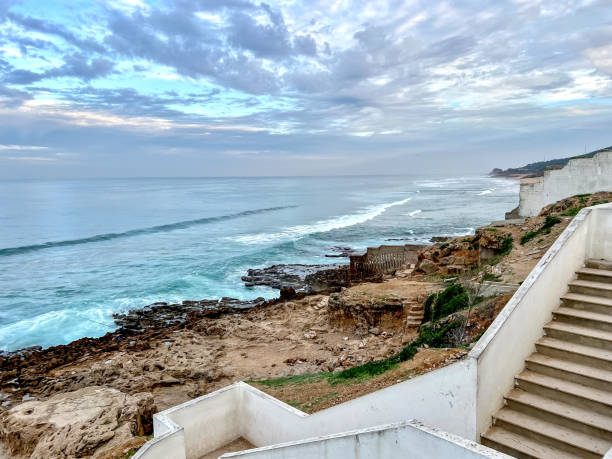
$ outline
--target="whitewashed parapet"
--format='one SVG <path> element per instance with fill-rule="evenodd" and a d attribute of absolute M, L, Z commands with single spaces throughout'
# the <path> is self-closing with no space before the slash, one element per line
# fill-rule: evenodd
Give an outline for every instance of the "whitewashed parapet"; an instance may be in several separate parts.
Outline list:
<path fill-rule="evenodd" d="M 563 168 L 546 170 L 543 175 L 534 182 L 520 183 L 520 200 L 517 214 L 522 217 L 529 217 L 538 215 L 542 208 L 559 200 L 579 194 L 588 194 L 600 191 L 612 191 L 612 151 L 603 151 L 590 158 L 578 158 L 570 160 Z"/>
<path fill-rule="evenodd" d="M 385 458 L 404 457 L 429 459 L 434 458 L 478 459 L 507 459 L 511 457 L 461 437 L 448 433 L 414 420 L 410 420 L 335 434 L 290 442 L 233 453 L 226 453 L 220 458 L 253 459 L 282 459 L 305 458 L 337 459 L 360 458 Z"/>
<path fill-rule="evenodd" d="M 477 378 L 476 410 L 478 431 L 482 434 L 489 427 L 494 413 L 502 406 L 504 395 L 511 390 L 514 384 L 514 377 L 523 370 L 525 359 L 535 351 L 535 343 L 543 334 L 543 326 L 552 319 L 552 313 L 560 304 L 560 297 L 566 292 L 568 282 L 575 277 L 575 271 L 583 265 L 586 258 L 592 258 L 612 260 L 612 203 L 582 209 L 537 264 L 469 354 L 468 359 L 476 362 Z"/>

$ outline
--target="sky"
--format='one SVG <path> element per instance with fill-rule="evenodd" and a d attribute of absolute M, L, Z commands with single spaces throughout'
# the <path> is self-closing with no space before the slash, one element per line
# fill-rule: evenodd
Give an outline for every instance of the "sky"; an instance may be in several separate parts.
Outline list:
<path fill-rule="evenodd" d="M 262 3 L 246 0 L 0 0 L 0 179 L 27 178 L 379 174 L 441 173 L 445 175 L 485 173 L 494 167 L 516 167 L 528 162 L 569 156 L 612 145 L 612 0 L 497 0 L 427 1 L 271 0 Z"/>

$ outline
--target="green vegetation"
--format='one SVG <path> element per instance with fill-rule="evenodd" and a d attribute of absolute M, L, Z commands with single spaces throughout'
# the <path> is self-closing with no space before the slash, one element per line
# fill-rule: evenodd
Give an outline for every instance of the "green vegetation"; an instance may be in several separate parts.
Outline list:
<path fill-rule="evenodd" d="M 483 275 L 483 281 L 486 281 L 497 282 L 501 280 L 501 275 L 498 275 L 488 272 Z"/>
<path fill-rule="evenodd" d="M 429 326 L 422 326 L 419 331 L 419 337 L 406 346 L 397 354 L 389 358 L 380 360 L 373 361 L 335 373 L 329 374 L 328 381 L 332 384 L 336 384 L 353 380 L 365 380 L 381 374 L 396 367 L 400 363 L 412 359 L 417 352 L 419 347 L 426 345 L 436 348 L 444 347 L 448 340 L 447 335 L 462 324 L 460 320 L 456 320 L 443 324 L 436 323 Z"/>
<path fill-rule="evenodd" d="M 483 229 L 485 230 L 483 231 L 492 232 L 496 232 L 498 231 L 497 228 L 488 227 Z"/>
<path fill-rule="evenodd" d="M 513 247 L 513 240 L 511 236 L 507 235 L 502 241 L 501 247 L 499 252 L 492 258 L 487 262 L 490 266 L 496 265 L 499 261 L 510 253 Z"/>
<path fill-rule="evenodd" d="M 548 215 L 544 223 L 540 228 L 535 231 L 530 231 L 524 234 L 521 239 L 521 246 L 533 239 L 537 236 L 543 234 L 549 234 L 553 226 L 561 222 L 561 219 L 555 216 Z"/>
<path fill-rule="evenodd" d="M 561 212 L 561 216 L 569 216 L 573 217 L 576 216 L 583 207 L 574 207 L 566 209 L 562 214 Z"/>
<path fill-rule="evenodd" d="M 291 385 L 300 385 L 314 383 L 325 379 L 330 373 L 317 373 L 313 374 L 310 374 L 291 376 L 268 380 L 248 381 L 245 382 L 256 382 L 265 386 L 273 388 L 277 387 L 281 387 Z"/>
<path fill-rule="evenodd" d="M 428 297 L 425 304 L 425 322 L 432 322 L 427 325 L 421 325 L 418 337 L 406 346 L 398 353 L 386 359 L 376 360 L 335 373 L 324 372 L 320 373 L 285 377 L 268 380 L 250 381 L 272 388 L 276 388 L 291 385 L 300 385 L 325 381 L 332 385 L 365 380 L 382 374 L 394 368 L 400 363 L 412 359 L 420 347 L 426 346 L 434 348 L 444 347 L 451 344 L 450 333 L 464 323 L 460 319 L 452 320 L 442 324 L 437 321 L 459 310 L 466 309 L 469 304 L 468 294 L 463 286 L 459 284 L 452 284 L 442 291 Z M 302 409 L 309 409 L 329 396 L 324 398 L 318 399 L 300 407 Z"/>
<path fill-rule="evenodd" d="M 467 307 L 469 302 L 467 293 L 463 287 L 459 284 L 452 284 L 441 292 L 432 294 L 427 298 L 425 303 L 423 323 L 437 320 L 450 314 Z"/>
<path fill-rule="evenodd" d="M 325 381 L 332 385 L 366 380 L 384 373 L 394 368 L 400 363 L 412 359 L 420 347 L 426 346 L 434 348 L 445 347 L 449 341 L 449 334 L 462 324 L 462 320 L 454 320 L 443 324 L 436 322 L 430 325 L 423 325 L 419 330 L 419 336 L 395 355 L 386 359 L 376 360 L 335 373 L 326 372 L 285 377 L 267 380 L 251 380 L 245 382 L 256 383 L 272 388 L 277 388 L 292 385 L 300 385 Z M 314 400 L 307 405 L 299 407 L 297 403 L 289 403 L 302 409 L 309 409 L 335 393 L 330 393 L 320 400 Z"/>

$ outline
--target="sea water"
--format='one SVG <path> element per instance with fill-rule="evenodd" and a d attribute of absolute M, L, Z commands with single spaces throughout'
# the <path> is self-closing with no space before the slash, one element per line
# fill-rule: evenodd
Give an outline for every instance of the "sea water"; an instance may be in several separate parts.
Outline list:
<path fill-rule="evenodd" d="M 245 287 L 240 279 L 248 269 L 282 263 L 324 264 L 337 263 L 343 259 L 325 257 L 337 246 L 361 249 L 382 244 L 425 243 L 433 236 L 453 236 L 473 233 L 475 228 L 500 218 L 518 202 L 518 183 L 505 179 L 485 177 L 462 177 L 374 176 L 362 177 L 181 178 L 0 181 L 0 350 L 12 350 L 34 345 L 47 346 L 63 344 L 85 336 L 98 337 L 115 328 L 111 314 L 159 301 L 174 302 L 227 296 L 242 299 L 277 296 L 279 292 L 267 287 Z"/>

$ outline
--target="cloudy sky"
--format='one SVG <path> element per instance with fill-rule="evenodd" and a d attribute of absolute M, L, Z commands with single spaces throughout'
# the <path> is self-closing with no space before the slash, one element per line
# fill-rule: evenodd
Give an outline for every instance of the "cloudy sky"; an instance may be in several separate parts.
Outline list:
<path fill-rule="evenodd" d="M 443 172 L 448 174 L 486 172 L 493 167 L 507 167 L 531 161 L 568 156 L 612 144 L 612 1 L 529 0 L 401 1 L 389 0 L 269 0 L 265 3 L 246 0 L 0 0 L 0 178 L 41 177 L 276 175 Z"/>

